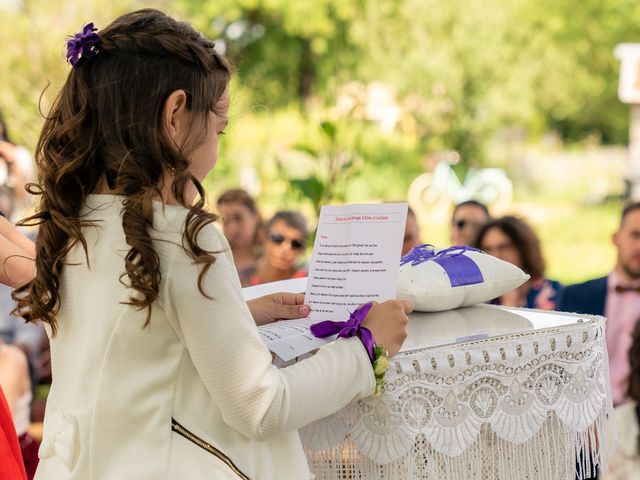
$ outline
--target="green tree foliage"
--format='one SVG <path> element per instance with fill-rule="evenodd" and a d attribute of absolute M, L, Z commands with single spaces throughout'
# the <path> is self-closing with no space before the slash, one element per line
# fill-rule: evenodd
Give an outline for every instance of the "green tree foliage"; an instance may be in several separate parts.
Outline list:
<path fill-rule="evenodd" d="M 199 1 L 183 0 L 181 6 L 210 34 L 224 39 L 237 63 L 242 84 L 253 91 L 255 103 L 268 107 L 307 100 L 310 94 L 332 101 L 338 86 L 346 80 L 382 80 L 398 88 L 406 111 L 416 120 L 416 132 L 423 150 L 456 149 L 462 153 L 463 161 L 478 164 L 486 162 L 486 144 L 500 129 L 516 127 L 526 132 L 531 140 L 550 130 L 557 131 L 565 141 L 575 142 L 591 136 L 606 143 L 623 143 L 627 137 L 627 109 L 616 98 L 618 62 L 613 55 L 613 47 L 621 41 L 639 41 L 640 5 L 630 0 L 595 1 L 513 0 L 508 1 L 482 0 L 322 0 L 307 2 L 288 0 L 251 0 L 208 2 L 204 7 Z"/>
<path fill-rule="evenodd" d="M 52 100 L 63 84 L 69 68 L 64 59 L 66 37 L 78 31 L 91 20 L 101 27 L 118 15 L 132 8 L 139 8 L 141 3 L 128 0 L 113 0 L 106 2 L 95 0 L 76 1 L 64 0 L 54 2 L 43 0 L 0 0 L 0 41 L 3 53 L 0 57 L 0 108 L 4 113 L 14 141 L 34 148 L 42 122 L 42 114 L 46 113 Z M 166 6 L 166 2 L 156 2 L 157 6 Z"/>
<path fill-rule="evenodd" d="M 638 26 L 640 11 L 638 3 L 625 0 L 595 1 L 513 0 L 509 1 L 421 0 L 405 0 L 401 2 L 387 2 L 386 7 L 369 1 L 365 15 L 368 22 L 359 30 L 358 43 L 371 46 L 360 65 L 362 74 L 385 79 L 399 88 L 408 99 L 420 126 L 419 134 L 427 150 L 456 148 L 465 160 L 484 161 L 486 141 L 500 129 L 513 126 L 522 127 L 532 139 L 549 130 L 558 131 L 566 141 L 573 142 L 594 134 L 603 141 L 610 143 L 623 142 L 627 137 L 627 108 L 617 100 L 618 63 L 613 54 L 614 45 L 623 41 L 640 41 Z"/>
<path fill-rule="evenodd" d="M 538 112 L 545 127 L 560 133 L 561 137 L 570 140 L 578 140 L 591 135 L 605 143 L 625 143 L 628 136 L 628 107 L 617 100 L 619 62 L 612 53 L 616 44 L 624 42 L 640 42 L 640 4 L 631 0 L 598 1 L 588 0 L 577 2 L 542 0 L 537 2 L 522 2 L 518 14 L 526 20 L 527 32 L 519 34 L 529 47 L 527 57 L 539 65 L 531 83 L 537 87 L 532 108 Z"/>
<path fill-rule="evenodd" d="M 356 60 L 354 45 L 349 39 L 349 32 L 352 25 L 358 21 L 360 0 L 318 0 L 308 1 L 286 0 L 223 0 L 212 2 L 182 0 L 177 4 L 209 36 L 223 40 L 228 54 L 237 64 L 243 85 L 253 92 L 253 102 L 268 108 L 282 106 L 292 102 L 298 102 L 302 105 L 312 94 L 319 95 L 327 94 L 327 90 L 335 89 L 339 81 L 349 79 Z"/>
<path fill-rule="evenodd" d="M 277 109 L 293 105 L 308 106 L 300 110 L 304 116 L 334 104 L 339 87 L 349 80 L 381 80 L 395 87 L 419 148 L 425 153 L 441 149 L 457 149 L 465 161 L 480 164 L 488 160 L 486 143 L 504 128 L 518 127 L 533 141 L 549 130 L 557 131 L 565 141 L 576 142 L 588 137 L 607 143 L 623 143 L 627 137 L 627 108 L 616 99 L 618 64 L 612 50 L 619 41 L 640 41 L 640 4 L 631 0 L 473 0 L 220 0 L 213 2 L 194 0 L 159 1 L 115 0 L 110 2 L 65 0 L 5 0 L 0 3 L 0 40 L 4 46 L 0 63 L 0 106 L 10 119 L 17 140 L 33 147 L 41 122 L 37 101 L 48 80 L 53 83 L 42 104 L 45 112 L 50 95 L 59 88 L 69 67 L 63 62 L 64 38 L 92 19 L 100 27 L 120 12 L 143 6 L 157 6 L 192 22 L 209 36 L 222 39 L 237 66 L 238 88 L 244 92 L 247 107 L 261 115 L 272 115 Z"/>

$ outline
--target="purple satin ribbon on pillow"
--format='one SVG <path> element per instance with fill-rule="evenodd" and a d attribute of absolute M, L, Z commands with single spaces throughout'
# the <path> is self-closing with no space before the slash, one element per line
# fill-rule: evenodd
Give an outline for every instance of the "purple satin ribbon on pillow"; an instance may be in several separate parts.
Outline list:
<path fill-rule="evenodd" d="M 401 258 L 401 266 L 409 263 L 413 266 L 429 261 L 437 262 L 444 269 L 448 276 L 453 287 L 482 283 L 484 280 L 482 273 L 476 263 L 470 258 L 463 254 L 467 251 L 482 252 L 475 248 L 464 246 L 454 246 L 441 250 L 436 253 L 433 245 L 425 244 L 413 248 L 409 253 Z"/>
<path fill-rule="evenodd" d="M 311 332 L 315 337 L 323 338 L 337 334 L 341 338 L 359 337 L 365 347 L 372 362 L 375 358 L 374 351 L 375 341 L 371 332 L 368 328 L 361 326 L 362 322 L 365 318 L 372 306 L 371 301 L 357 308 L 351 313 L 348 321 L 325 321 L 314 324 L 309 327 Z"/>

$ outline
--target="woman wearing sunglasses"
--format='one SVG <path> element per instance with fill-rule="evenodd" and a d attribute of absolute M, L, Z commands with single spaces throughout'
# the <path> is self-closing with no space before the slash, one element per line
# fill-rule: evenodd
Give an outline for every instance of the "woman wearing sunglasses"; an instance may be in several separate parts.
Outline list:
<path fill-rule="evenodd" d="M 266 234 L 266 241 L 264 247 L 264 255 L 259 261 L 254 273 L 250 278 L 250 284 L 254 285 L 293 278 L 299 278 L 308 276 L 306 270 L 297 268 L 297 263 L 306 246 L 306 239 L 308 235 L 308 228 L 306 219 L 300 213 L 292 211 L 279 211 L 268 221 L 265 228 Z"/>
<path fill-rule="evenodd" d="M 451 225 L 451 245 L 462 246 L 468 246 L 472 244 L 481 226 L 490 220 L 489 211 L 485 205 L 475 200 L 468 200 L 456 205 L 453 211 Z"/>

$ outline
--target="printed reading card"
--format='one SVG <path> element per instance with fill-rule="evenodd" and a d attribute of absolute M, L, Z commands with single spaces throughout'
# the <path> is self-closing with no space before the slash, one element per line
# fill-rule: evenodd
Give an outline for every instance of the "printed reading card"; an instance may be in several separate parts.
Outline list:
<path fill-rule="evenodd" d="M 369 301 L 381 302 L 395 298 L 399 265 L 407 212 L 407 203 L 393 204 L 359 204 L 322 207 L 310 265 L 305 301 L 311 308 L 310 318 L 317 320 L 346 320 L 351 312 L 360 305 Z"/>

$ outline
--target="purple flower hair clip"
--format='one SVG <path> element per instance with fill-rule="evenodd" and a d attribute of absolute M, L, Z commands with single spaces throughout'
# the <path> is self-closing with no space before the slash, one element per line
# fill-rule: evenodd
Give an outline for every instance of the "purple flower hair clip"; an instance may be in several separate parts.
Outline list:
<path fill-rule="evenodd" d="M 92 58 L 98 51 L 97 44 L 101 38 L 96 32 L 98 30 L 94 26 L 93 21 L 84 26 L 81 32 L 77 33 L 67 41 L 67 50 L 66 57 L 68 62 L 74 67 L 84 58 Z"/>

